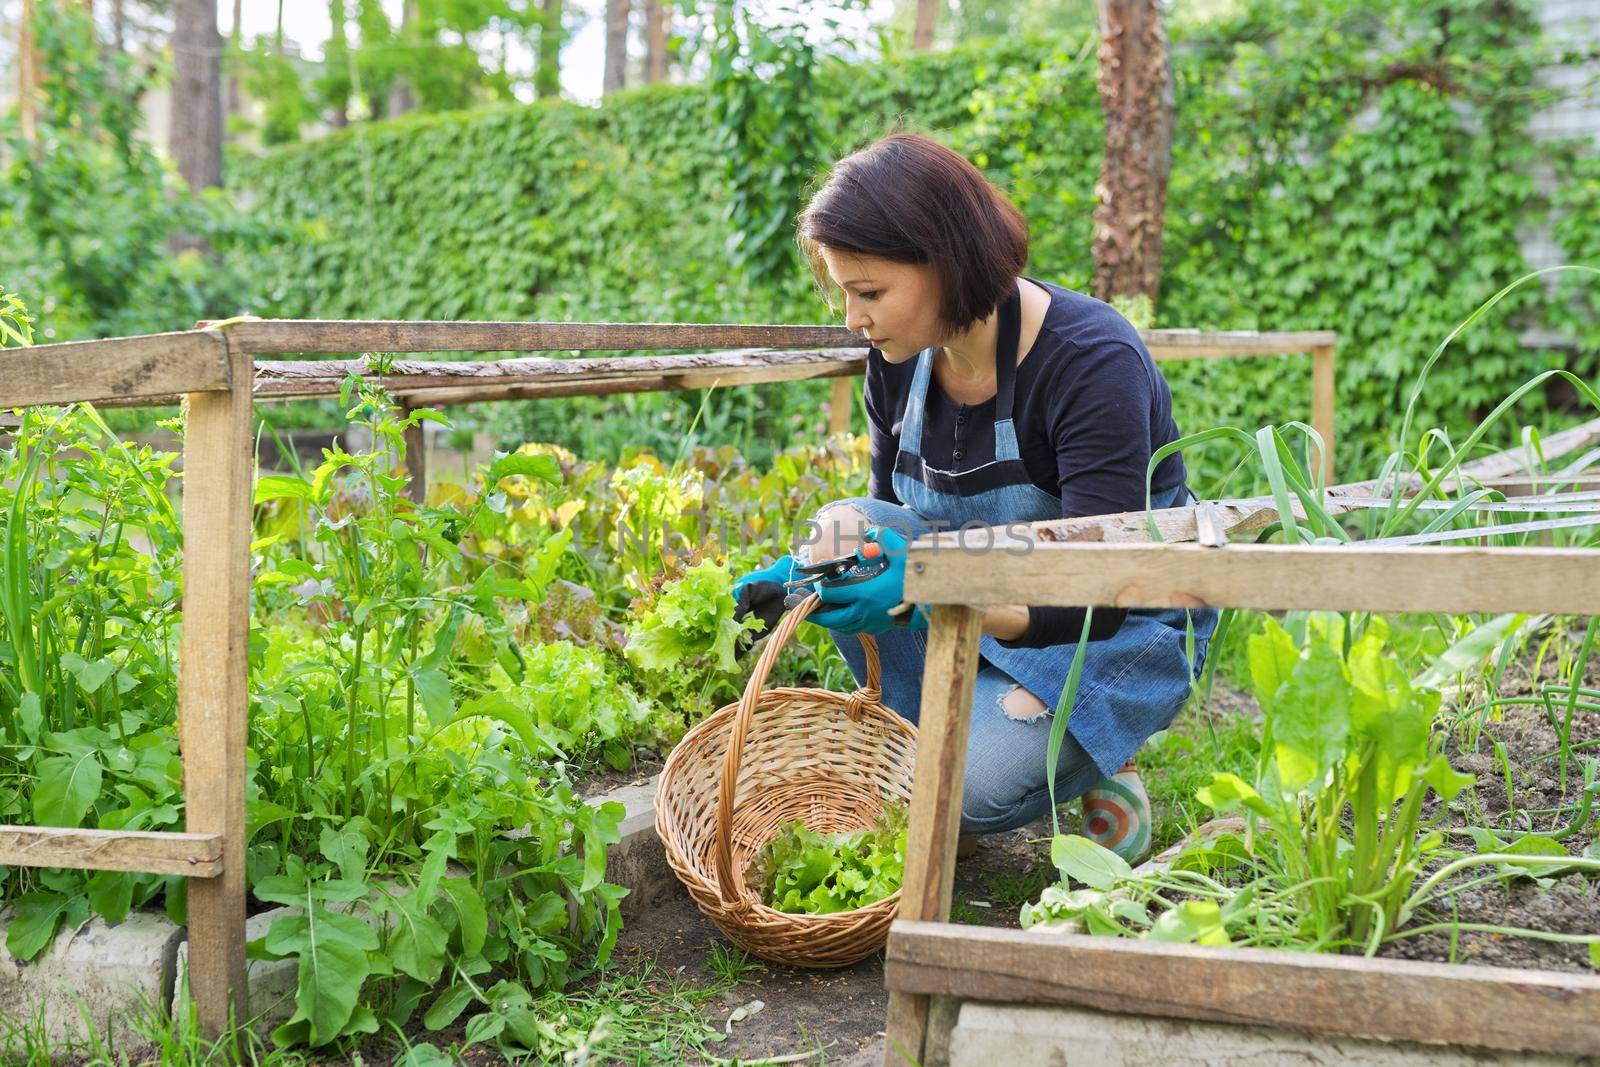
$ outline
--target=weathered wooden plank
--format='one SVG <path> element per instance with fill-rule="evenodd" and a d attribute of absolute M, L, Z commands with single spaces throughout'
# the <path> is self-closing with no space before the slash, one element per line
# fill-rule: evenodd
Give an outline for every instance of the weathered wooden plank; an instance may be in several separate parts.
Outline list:
<path fill-rule="evenodd" d="M 1146 511 L 1136 511 L 1111 515 L 1051 520 L 1012 527 L 995 537 L 997 546 L 1018 548 L 1026 541 L 1136 543 L 1151 541 Z M 1229 536 L 1258 532 L 1279 519 L 1272 496 L 1216 501 L 1215 513 Z M 1519 445 L 1464 464 L 1460 468 L 1465 484 L 1483 484 L 1506 488 L 1527 484 L 1525 476 L 1507 473 L 1522 470 L 1523 450 Z M 1381 488 L 1376 479 L 1328 486 L 1325 510 L 1335 515 L 1365 508 Z M 1547 461 L 1570 454 L 1600 439 L 1600 418 L 1553 434 L 1541 443 Z M 1194 507 L 1181 507 L 1150 512 L 1164 542 L 1182 542 L 1198 539 Z M 1422 482 L 1414 477 L 1406 489 L 1408 494 L 1421 488 Z M 1561 483 L 1586 484 L 1582 477 L 1570 477 Z M 1296 500 L 1294 507 L 1296 518 L 1305 518 L 1303 509 Z M 945 535 L 940 540 L 949 541 L 952 535 Z"/>
<path fill-rule="evenodd" d="M 1431 1044 L 1457 1044 L 1501 1050 L 1592 1054 L 1600 1045 L 1600 978 L 1562 973 L 1252 949 L 1214 947 L 918 922 L 901 919 L 892 924 L 885 972 L 891 995 L 945 995 L 980 1001 L 1073 1005 L 1115 1012 L 1295 1029 L 1309 1032 Z"/>
<path fill-rule="evenodd" d="M 1153 329 L 1139 331 L 1150 353 L 1158 360 L 1282 354 L 1312 353 L 1315 349 L 1337 345 L 1336 331 L 1285 331 L 1269 332 L 1247 331 L 1204 331 L 1188 329 Z"/>
<path fill-rule="evenodd" d="M 611 381 L 640 381 L 656 388 L 703 388 L 713 383 L 742 384 L 864 373 L 865 349 L 794 351 L 744 350 L 677 355 L 556 359 L 545 357 L 491 361 L 396 361 L 385 376 L 371 376 L 366 360 L 310 361 L 274 361 L 257 364 L 256 397 L 334 395 L 350 372 L 367 375 L 394 394 L 430 397 L 446 391 L 475 400 L 496 399 L 498 387 L 523 384 L 563 386 Z"/>
<path fill-rule="evenodd" d="M 210 878 L 222 872 L 222 838 L 215 834 L 77 829 L 46 827 L 0 826 L 0 865 L 119 871 Z"/>
<path fill-rule="evenodd" d="M 574 396 L 599 396 L 632 393 L 732 387 L 824 378 L 847 381 L 849 375 L 860 373 L 860 369 L 846 362 L 819 362 L 765 367 L 735 367 L 724 370 L 699 370 L 687 373 L 639 374 L 552 381 L 517 383 L 505 385 L 489 382 L 482 385 L 400 390 L 395 395 L 408 398 L 417 406 L 445 407 L 457 404 L 524 399 L 543 399 Z"/>
<path fill-rule="evenodd" d="M 658 323 L 601 323 L 355 320 L 261 320 L 236 322 L 226 327 L 229 337 L 244 350 L 254 355 L 378 352 L 503 351 L 550 351 L 680 349 L 707 346 L 796 348 L 861 346 L 862 337 L 840 326 L 801 325 Z"/>
<path fill-rule="evenodd" d="M 1477 479 L 1519 478 L 1528 476 L 1527 450 L 1519 445 L 1465 465 L 1463 469 Z M 1540 449 L 1546 461 L 1565 456 L 1600 441 L 1600 417 L 1541 438 Z"/>
<path fill-rule="evenodd" d="M 831 383 L 829 405 L 829 434 L 848 433 L 859 387 L 849 377 L 835 377 Z"/>
<path fill-rule="evenodd" d="M 224 341 L 217 331 L 189 331 L 132 337 L 60 343 L 7 350 L 0 354 L 0 408 L 120 399 L 133 399 L 168 394 L 228 389 L 230 381 Z"/>
<path fill-rule="evenodd" d="M 396 366 L 411 372 L 403 378 L 388 377 L 376 379 L 397 398 L 413 398 L 416 406 L 444 407 L 464 403 L 741 386 L 775 382 L 860 375 L 865 369 L 864 349 L 817 352 L 738 352 L 659 357 L 615 357 L 596 360 L 547 358 L 485 362 L 404 361 Z M 253 394 L 258 402 L 286 402 L 338 394 L 346 371 L 366 369 L 362 360 L 336 361 L 269 362 L 258 373 Z M 142 398 L 139 404 L 177 403 L 178 396 Z"/>
<path fill-rule="evenodd" d="M 1267 610 L 1309 609 L 1414 612 L 1545 612 L 1580 615 L 1600 614 L 1600 550 L 1538 547 L 1390 547 L 1236 544 L 1220 549 L 1191 544 L 1037 544 L 1024 553 L 963 551 L 919 542 L 908 549 L 907 600 L 938 604 L 1028 604 L 1169 608 L 1233 607 Z"/>
<path fill-rule="evenodd" d="M 1163 542 L 1175 543 L 1196 541 L 1198 534 L 1195 505 L 1181 507 L 1042 521 L 994 528 L 991 534 L 976 529 L 962 536 L 953 531 L 930 535 L 931 543 L 954 545 L 964 537 L 968 544 L 988 545 L 1020 554 L 1036 543 L 1151 543 L 1150 522 L 1154 522 Z M 1278 520 L 1274 498 L 1265 496 L 1208 502 L 1221 531 L 1230 536 L 1256 533 Z M 1329 514 L 1340 514 L 1371 505 L 1345 501 L 1369 501 L 1378 488 L 1374 480 L 1329 487 L 1325 507 Z M 1305 511 L 1296 499 L 1293 513 L 1303 520 Z"/>
<path fill-rule="evenodd" d="M 910 804 L 905 870 L 898 915 L 907 918 L 943 922 L 948 918 L 953 890 L 954 868 L 974 684 L 978 668 L 982 612 L 965 606 L 940 606 L 933 608 L 925 663 L 917 757 Z M 888 1011 L 885 1066 L 902 1064 L 903 1053 L 920 1062 L 927 1029 L 928 998 L 891 995 Z"/>
<path fill-rule="evenodd" d="M 219 877 L 191 884 L 188 891 L 189 981 L 203 1031 L 213 1037 L 225 1031 L 231 1017 L 248 1018 L 245 978 L 245 813 L 249 551 L 251 532 L 252 403 L 247 392 L 233 391 L 190 395 L 184 446 L 184 590 L 179 669 L 179 740 L 184 763 L 187 830 L 222 837 L 223 871 Z M 233 381 L 252 381 L 250 356 L 229 345 Z"/>
<path fill-rule="evenodd" d="M 414 425 L 406 427 L 403 432 L 403 441 L 405 448 L 405 469 L 408 479 L 404 496 L 417 503 L 425 503 L 427 498 L 428 462 L 427 449 L 426 422 L 419 422 Z M 409 416 L 416 405 L 401 404 L 400 412 L 404 416 Z"/>
<path fill-rule="evenodd" d="M 689 348 L 707 345 L 782 347 L 858 347 L 864 338 L 838 325 L 567 323 L 456 321 L 338 320 L 257 320 L 232 323 L 225 328 L 236 343 L 253 355 L 367 352 L 616 350 Z M 1240 331 L 1214 333 L 1194 330 L 1141 330 L 1141 335 L 1156 358 L 1203 358 L 1208 355 L 1298 353 L 1337 343 L 1337 335 L 1331 331 L 1264 332 Z"/>
<path fill-rule="evenodd" d="M 1334 460 L 1336 453 L 1336 430 L 1335 426 L 1336 400 L 1336 350 L 1334 345 L 1329 344 L 1313 349 L 1313 380 L 1312 425 L 1322 437 L 1324 445 L 1323 462 L 1323 477 L 1326 483 L 1332 483 L 1334 478 Z"/>

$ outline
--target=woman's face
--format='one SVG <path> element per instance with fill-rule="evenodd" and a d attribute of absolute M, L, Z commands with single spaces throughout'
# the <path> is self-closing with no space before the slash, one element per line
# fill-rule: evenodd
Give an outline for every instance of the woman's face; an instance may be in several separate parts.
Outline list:
<path fill-rule="evenodd" d="M 848 329 L 862 333 L 892 363 L 906 362 L 924 349 L 941 343 L 945 339 L 938 318 L 939 296 L 935 272 L 927 265 L 907 264 L 855 253 L 835 251 L 824 246 L 818 250 L 832 279 L 845 294 L 845 324 Z"/>

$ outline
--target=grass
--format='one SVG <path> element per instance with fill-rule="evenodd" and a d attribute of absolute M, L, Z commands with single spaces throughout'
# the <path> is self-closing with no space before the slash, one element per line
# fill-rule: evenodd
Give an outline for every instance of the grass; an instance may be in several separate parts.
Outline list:
<path fill-rule="evenodd" d="M 1208 713 L 1192 701 L 1168 729 L 1149 740 L 1138 752 L 1137 764 L 1151 800 L 1152 816 L 1152 854 L 1159 852 L 1192 833 L 1194 829 L 1211 818 L 1213 813 L 1196 799 L 1197 791 L 1211 782 L 1213 772 L 1253 773 L 1260 745 L 1259 724 L 1243 712 L 1215 705 Z"/>
<path fill-rule="evenodd" d="M 706 964 L 706 969 L 723 982 L 729 985 L 737 985 L 750 980 L 748 977 L 752 971 L 762 969 L 764 965 L 759 961 L 752 958 L 743 947 L 729 946 L 720 941 L 713 941 L 709 948 Z"/>
<path fill-rule="evenodd" d="M 1041 866 L 1022 873 L 984 872 L 979 876 L 987 891 L 987 899 L 995 907 L 1014 911 L 1038 898 L 1043 889 L 1055 879 L 1055 872 L 1051 869 Z"/>
<path fill-rule="evenodd" d="M 464 1062 L 470 1047 L 459 1031 L 422 1035 L 416 1023 L 404 1029 L 391 1025 L 387 1031 L 355 1043 L 345 1042 L 317 1050 L 275 1048 L 247 1028 L 239 1028 L 213 1043 L 202 1038 L 191 1011 L 173 1019 L 172 1014 L 143 1003 L 126 1022 L 127 1030 L 146 1051 L 129 1052 L 132 1042 L 104 1035 L 79 1002 L 81 1037 L 65 1042 L 52 1040 L 41 1010 L 22 1017 L 0 1012 L 0 1061 L 11 1067 L 45 1067 L 66 1062 L 79 1067 L 306 1067 L 316 1064 L 392 1061 L 394 1067 L 436 1067 Z M 549 1027 L 542 1047 L 516 1062 L 581 1067 L 603 1064 L 660 1067 L 677 1064 L 729 1062 L 715 1053 L 725 1035 L 706 1021 L 704 1009 L 738 981 L 732 969 L 705 987 L 645 964 L 607 974 L 591 984 L 542 997 L 533 1007 Z M 746 959 L 740 965 L 746 970 L 760 964 Z M 483 1049 L 472 1055 L 472 1062 L 483 1062 Z"/>
<path fill-rule="evenodd" d="M 951 906 L 950 921 L 955 924 L 974 925 L 987 925 L 984 915 L 977 909 L 973 908 L 963 901 L 953 901 Z"/>

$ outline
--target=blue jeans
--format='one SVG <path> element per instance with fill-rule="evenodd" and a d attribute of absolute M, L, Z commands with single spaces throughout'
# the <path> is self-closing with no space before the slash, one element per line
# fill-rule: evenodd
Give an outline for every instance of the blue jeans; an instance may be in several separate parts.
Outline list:
<path fill-rule="evenodd" d="M 1195 612 L 1195 663 L 1189 664 L 1183 654 L 1183 613 L 1133 611 L 1114 637 L 1090 643 L 1055 775 L 1057 803 L 1078 797 L 1117 769 L 1145 737 L 1172 722 L 1188 697 L 1190 680 L 1203 670 L 1205 651 L 1215 623 L 1215 611 Z M 1028 824 L 1050 812 L 1045 758 L 1053 715 L 1053 700 L 1037 693 L 1047 710 L 1029 719 L 1010 716 L 1001 702 L 1020 683 L 982 656 L 974 690 L 961 812 L 961 832 L 978 834 L 1002 832 Z M 894 629 L 878 636 L 883 704 L 915 724 L 920 716 L 927 631 Z M 862 512 L 870 523 L 911 531 L 909 537 L 925 532 L 926 524 L 907 509 L 881 500 L 853 498 L 837 502 Z M 866 678 L 865 653 L 856 634 L 831 633 L 858 684 Z M 1077 730 L 1102 750 L 1096 760 L 1073 733 Z M 1051 650 L 1070 664 L 1075 646 L 1069 642 Z"/>

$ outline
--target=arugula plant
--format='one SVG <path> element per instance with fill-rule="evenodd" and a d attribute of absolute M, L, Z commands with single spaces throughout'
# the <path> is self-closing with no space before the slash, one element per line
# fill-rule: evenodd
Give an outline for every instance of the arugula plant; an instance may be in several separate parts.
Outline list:
<path fill-rule="evenodd" d="M 86 406 L 66 410 L 26 409 L 8 447 L 0 451 L 0 821 L 30 825 L 159 831 L 181 829 L 181 768 L 176 737 L 175 628 L 181 585 L 181 534 L 168 494 L 175 456 L 127 446 L 116 439 L 94 408 Z M 0 876 L 0 888 L 17 912 L 6 933 L 7 948 L 19 960 L 34 960 L 64 924 L 80 924 L 93 910 L 116 922 L 179 880 L 144 874 L 12 867 Z M 6 313 L 14 329 L 27 324 L 14 306 Z"/>
<path fill-rule="evenodd" d="M 493 458 L 475 488 L 414 504 L 404 493 L 404 431 L 434 413 L 396 414 L 383 392 L 353 379 L 343 395 L 349 417 L 369 430 L 370 448 L 329 448 L 318 463 L 264 475 L 256 483 L 246 873 L 257 902 L 288 906 L 250 953 L 296 960 L 295 1014 L 275 1035 L 279 1043 L 325 1046 L 417 1017 L 432 1030 L 466 1023 L 470 1038 L 519 1053 L 554 1047 L 536 1004 L 574 975 L 605 964 L 620 927 L 621 889 L 604 881 L 621 811 L 581 802 L 566 777 L 567 765 L 628 764 L 633 746 L 669 740 L 697 705 L 685 701 L 666 715 L 651 686 L 723 692 L 732 637 L 730 575 L 721 563 L 672 561 L 683 581 L 648 583 L 641 648 L 659 642 L 661 670 L 630 662 L 603 614 L 627 610 L 631 596 L 580 494 L 612 484 L 609 471 L 536 446 Z M 182 826 L 181 767 L 173 728 L 182 531 L 171 493 L 175 455 L 122 445 L 91 407 L 29 412 L 0 454 L 0 795 L 7 821 L 157 830 Z M 14 868 L 4 873 L 8 946 L 18 959 L 34 960 L 63 928 L 96 913 L 114 921 L 157 899 L 182 923 L 186 882 L 152 875 Z M 730 462 L 713 476 L 731 509 L 766 478 Z M 798 459 L 773 478 L 787 501 L 811 478 Z M 11 315 L 7 339 L 27 323 Z"/>

